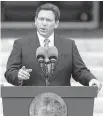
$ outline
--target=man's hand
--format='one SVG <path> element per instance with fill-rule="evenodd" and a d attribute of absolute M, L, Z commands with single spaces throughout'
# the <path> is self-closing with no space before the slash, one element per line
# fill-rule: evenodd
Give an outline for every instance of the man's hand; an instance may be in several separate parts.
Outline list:
<path fill-rule="evenodd" d="M 19 70 L 18 75 L 18 79 L 21 80 L 26 80 L 30 78 L 30 74 L 28 73 L 32 72 L 32 69 L 26 69 L 26 67 L 24 66 Z"/>
<path fill-rule="evenodd" d="M 95 86 L 95 84 L 98 88 L 98 92 L 101 90 L 102 86 L 102 85 L 98 80 L 94 79 L 92 79 L 91 81 L 90 79 L 89 86 Z"/>

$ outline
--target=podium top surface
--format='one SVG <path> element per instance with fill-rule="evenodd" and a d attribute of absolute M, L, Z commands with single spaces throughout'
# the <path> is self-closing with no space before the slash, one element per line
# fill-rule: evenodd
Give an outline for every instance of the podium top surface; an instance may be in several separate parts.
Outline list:
<path fill-rule="evenodd" d="M 1 97 L 35 97 L 40 94 L 43 93 L 51 93 L 49 92 L 57 94 L 62 97 L 95 97 L 97 96 L 97 92 L 98 88 L 95 86 L 91 87 L 87 86 L 21 86 L 23 87 L 17 86 L 18 87 L 14 86 L 10 87 L 11 86 L 1 86 Z"/>

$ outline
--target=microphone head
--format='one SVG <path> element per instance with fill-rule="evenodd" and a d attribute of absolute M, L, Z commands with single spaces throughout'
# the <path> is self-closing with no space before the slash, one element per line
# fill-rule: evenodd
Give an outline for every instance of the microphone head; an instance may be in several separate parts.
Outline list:
<path fill-rule="evenodd" d="M 56 61 L 58 59 L 58 49 L 54 46 L 49 48 L 47 52 L 47 55 L 48 55 L 49 60 L 53 60 L 53 61 L 55 60 Z M 54 59 L 54 60 L 53 59 Z"/>
<path fill-rule="evenodd" d="M 46 51 L 44 47 L 38 47 L 36 51 L 36 58 L 39 60 L 37 61 L 41 60 L 40 61 L 45 59 L 46 55 Z"/>

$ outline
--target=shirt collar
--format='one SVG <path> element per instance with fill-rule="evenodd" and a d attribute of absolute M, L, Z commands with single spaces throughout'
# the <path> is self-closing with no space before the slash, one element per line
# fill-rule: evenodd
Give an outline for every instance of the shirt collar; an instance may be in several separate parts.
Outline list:
<path fill-rule="evenodd" d="M 44 40 L 47 38 L 45 38 L 39 34 L 38 30 L 37 33 L 37 35 L 41 46 L 42 45 L 44 44 Z M 54 43 L 54 31 L 51 36 L 48 37 L 48 39 L 49 39 L 51 44 L 50 45 Z"/>

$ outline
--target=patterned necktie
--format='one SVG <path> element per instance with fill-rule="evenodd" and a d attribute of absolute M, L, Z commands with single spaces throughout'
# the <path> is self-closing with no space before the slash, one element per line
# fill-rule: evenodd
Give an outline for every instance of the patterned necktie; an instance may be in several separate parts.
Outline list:
<path fill-rule="evenodd" d="M 49 48 L 49 44 L 50 40 L 49 39 L 45 39 L 44 42 L 44 46 L 47 50 Z"/>

